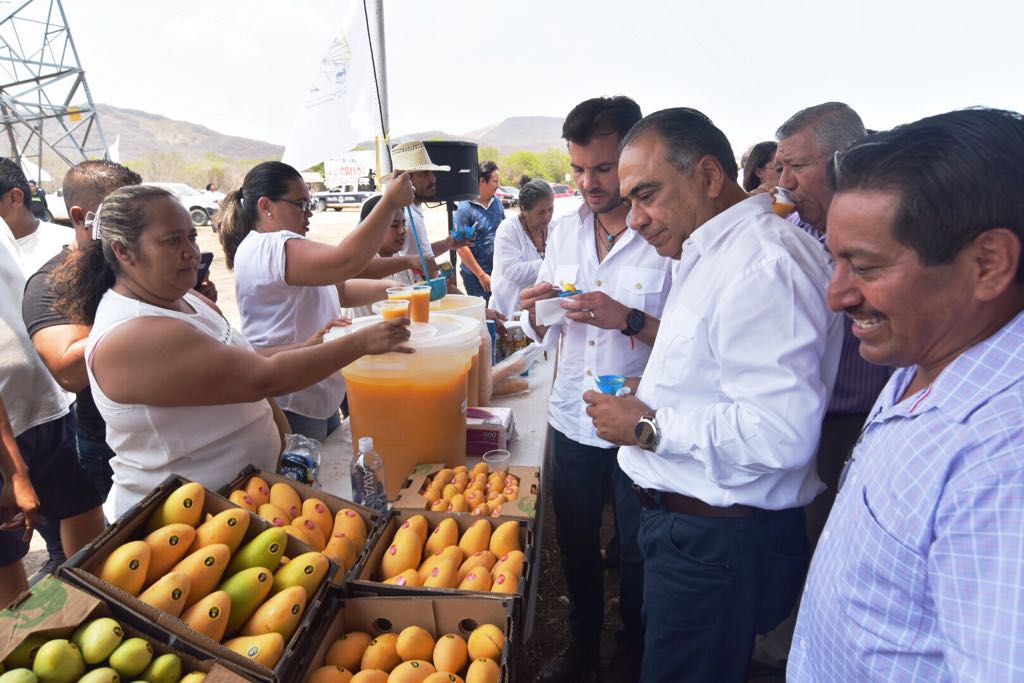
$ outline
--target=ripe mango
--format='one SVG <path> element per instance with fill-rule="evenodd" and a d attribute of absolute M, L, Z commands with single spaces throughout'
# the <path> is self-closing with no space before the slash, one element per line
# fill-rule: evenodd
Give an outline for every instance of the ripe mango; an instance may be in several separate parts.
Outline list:
<path fill-rule="evenodd" d="M 466 558 L 459 568 L 457 575 L 457 581 L 461 582 L 469 571 L 475 568 L 482 567 L 485 571 L 489 572 L 496 562 L 497 558 L 495 554 L 488 550 L 484 550 L 473 554 Z"/>
<path fill-rule="evenodd" d="M 185 605 L 190 606 L 213 591 L 223 575 L 231 553 L 225 544 L 214 544 L 195 551 L 182 560 L 172 568 L 172 572 L 182 572 L 188 575 L 190 583 L 189 593 Z"/>
<path fill-rule="evenodd" d="M 453 512 L 469 512 L 469 507 L 465 497 L 462 493 L 458 493 L 450 500 L 448 511 Z"/>
<path fill-rule="evenodd" d="M 337 535 L 331 537 L 329 542 L 322 552 L 327 557 L 332 561 L 339 565 L 343 574 L 353 567 L 359 553 L 356 548 L 348 538 L 342 532 Z"/>
<path fill-rule="evenodd" d="M 220 543 L 227 545 L 231 553 L 236 552 L 242 541 L 250 523 L 250 517 L 247 511 L 240 509 L 235 508 L 225 510 L 205 522 L 195 530 L 195 536 L 190 548 L 190 553 L 209 545 Z"/>
<path fill-rule="evenodd" d="M 144 671 L 142 675 L 142 679 L 151 683 L 177 683 L 181 677 L 182 664 L 178 655 L 171 653 L 166 653 L 153 659 Z"/>
<path fill-rule="evenodd" d="M 275 595 L 288 588 L 295 586 L 302 586 L 305 590 L 308 597 L 312 598 L 326 575 L 330 565 L 326 557 L 319 552 L 309 552 L 293 558 L 289 563 L 277 570 L 273 577 L 271 595 Z"/>
<path fill-rule="evenodd" d="M 497 556 L 502 556 L 514 550 L 522 550 L 520 543 L 520 534 L 519 523 L 516 521 L 507 521 L 498 526 L 491 535 L 489 546 L 489 550 Z"/>
<path fill-rule="evenodd" d="M 485 502 L 481 503 L 471 510 L 471 514 L 474 516 L 487 516 L 491 514 L 491 510 L 490 509 Z"/>
<path fill-rule="evenodd" d="M 264 479 L 258 476 L 254 476 L 249 479 L 244 488 L 245 493 L 252 499 L 257 506 L 270 502 L 270 486 Z"/>
<path fill-rule="evenodd" d="M 308 498 L 303 501 L 302 507 L 301 516 L 311 519 L 317 524 L 324 538 L 325 543 L 329 542 L 334 524 L 334 520 L 330 510 L 324 502 L 316 498 Z"/>
<path fill-rule="evenodd" d="M 422 586 L 422 582 L 416 569 L 408 569 L 397 575 L 383 581 L 384 584 L 414 587 Z"/>
<path fill-rule="evenodd" d="M 178 683 L 203 683 L 207 677 L 206 673 L 199 671 L 193 671 L 188 674 L 181 679 Z"/>
<path fill-rule="evenodd" d="M 452 673 L 445 671 L 438 671 L 423 680 L 423 683 L 464 683 L 463 679 Z"/>
<path fill-rule="evenodd" d="M 103 667 L 87 672 L 82 678 L 78 679 L 78 683 L 120 683 L 120 677 L 115 669 L 108 667 Z M 1 676 L 0 676 L 0 683 L 10 683 Z"/>
<path fill-rule="evenodd" d="M 491 534 L 491 523 L 487 520 L 482 519 L 473 523 L 464 533 L 458 544 L 466 556 L 469 556 L 476 552 L 489 549 L 488 546 Z"/>
<path fill-rule="evenodd" d="M 143 539 L 150 549 L 150 560 L 146 574 L 145 585 L 150 585 L 164 575 L 188 553 L 196 535 L 196 530 L 187 524 L 177 523 L 162 527 L 151 533 Z"/>
<path fill-rule="evenodd" d="M 241 636 L 224 642 L 225 647 L 266 667 L 271 669 L 275 666 L 283 651 L 285 642 L 281 635 L 276 632 L 257 636 Z"/>
<path fill-rule="evenodd" d="M 102 617 L 90 621 L 76 630 L 71 639 L 74 644 L 80 649 L 84 662 L 88 665 L 94 665 L 105 661 L 109 656 L 121 643 L 124 637 L 124 631 L 121 625 L 114 619 Z"/>
<path fill-rule="evenodd" d="M 365 521 L 357 511 L 347 508 L 342 508 L 337 514 L 334 520 L 333 533 L 343 532 L 359 547 L 365 545 L 367 539 L 368 533 Z"/>
<path fill-rule="evenodd" d="M 323 533 L 317 523 L 311 518 L 300 515 L 292 521 L 291 526 L 302 529 L 305 533 L 309 540 L 307 544 L 319 551 L 323 551 L 326 546 L 326 542 Z"/>
<path fill-rule="evenodd" d="M 476 489 L 470 489 L 465 494 L 467 505 L 470 509 L 474 509 L 485 503 L 485 497 L 484 493 Z"/>
<path fill-rule="evenodd" d="M 64 639 L 52 639 L 43 644 L 39 649 L 33 661 L 32 668 L 33 673 L 44 683 L 70 683 L 79 679 L 85 673 L 85 664 L 81 652 L 77 646 L 68 640 Z"/>
<path fill-rule="evenodd" d="M 424 627 L 414 625 L 405 628 L 399 633 L 396 643 L 396 650 L 403 661 L 420 660 L 431 660 L 435 642 L 433 637 Z"/>
<path fill-rule="evenodd" d="M 257 566 L 242 571 L 229 577 L 218 586 L 218 591 L 225 591 L 230 596 L 231 606 L 227 624 L 227 633 L 232 634 L 242 627 L 270 592 L 273 580 L 273 576 L 268 568 Z"/>
<path fill-rule="evenodd" d="M 453 484 L 448 484 L 443 486 L 441 498 L 450 502 L 459 492 L 458 488 Z"/>
<path fill-rule="evenodd" d="M 483 658 L 474 660 L 470 665 L 466 676 L 465 683 L 498 683 L 500 676 L 500 669 L 497 663 L 491 659 Z"/>
<path fill-rule="evenodd" d="M 384 633 L 373 639 L 367 646 L 361 659 L 360 669 L 377 669 L 389 673 L 402 661 L 397 652 L 397 635 L 392 633 Z"/>
<path fill-rule="evenodd" d="M 141 601 L 154 607 L 162 610 L 177 617 L 182 613 L 186 605 L 190 591 L 191 581 L 189 575 L 183 572 L 176 572 L 172 571 L 165 575 L 138 596 Z"/>
<path fill-rule="evenodd" d="M 486 477 L 489 472 L 489 468 L 487 462 L 477 462 L 473 467 L 471 471 L 472 475 L 482 474 Z"/>
<path fill-rule="evenodd" d="M 286 642 L 291 638 L 298 626 L 307 604 L 307 595 L 305 589 L 301 586 L 294 586 L 284 590 L 267 600 L 255 610 L 242 628 L 241 635 L 246 636 L 276 632 L 282 635 Z"/>
<path fill-rule="evenodd" d="M 461 554 L 457 555 L 449 554 L 442 559 L 438 564 L 431 568 L 423 582 L 423 587 L 451 588 L 455 588 L 457 584 L 456 580 L 458 568 L 461 562 Z"/>
<path fill-rule="evenodd" d="M 365 669 L 356 673 L 351 680 L 350 683 L 387 683 L 388 679 L 388 673 L 377 669 Z"/>
<path fill-rule="evenodd" d="M 480 591 L 485 592 L 490 591 L 492 582 L 490 575 L 485 567 L 477 567 L 468 571 L 458 585 L 459 590 Z"/>
<path fill-rule="evenodd" d="M 468 660 L 468 649 L 466 641 L 459 634 L 446 634 L 437 640 L 433 653 L 432 660 L 437 670 L 442 672 L 457 673 L 465 668 Z"/>
<path fill-rule="evenodd" d="M 439 511 L 444 512 L 449 510 L 449 502 L 443 499 L 439 499 L 431 504 L 429 509 L 436 512 Z"/>
<path fill-rule="evenodd" d="M 211 593 L 190 607 L 181 615 L 181 619 L 193 630 L 219 642 L 223 639 L 226 631 L 231 609 L 231 597 L 227 592 L 218 590 Z"/>
<path fill-rule="evenodd" d="M 433 554 L 449 546 L 457 545 L 459 532 L 458 525 L 453 517 L 445 517 L 438 524 L 430 535 L 425 541 L 426 545 L 425 550 L 428 555 Z"/>
<path fill-rule="evenodd" d="M 343 635 L 329 647 L 324 660 L 325 664 L 335 665 L 351 671 L 356 671 L 361 668 L 362 656 L 372 639 L 370 635 L 364 632 L 353 631 Z"/>
<path fill-rule="evenodd" d="M 518 592 L 518 585 L 519 581 L 517 575 L 512 574 L 505 569 L 494 574 L 490 592 L 503 593 L 508 593 L 513 594 Z"/>
<path fill-rule="evenodd" d="M 205 490 L 201 484 L 193 482 L 189 482 L 175 489 L 151 516 L 148 525 L 149 531 L 154 531 L 169 524 L 180 523 L 186 524 L 194 528 L 199 524 L 205 500 Z"/>
<path fill-rule="evenodd" d="M 346 669 L 335 665 L 327 665 L 319 668 L 313 671 L 306 680 L 306 683 L 350 683 L 354 675 Z"/>
<path fill-rule="evenodd" d="M 280 527 L 289 526 L 291 519 L 287 512 L 275 505 L 269 503 L 258 506 L 257 514 L 276 527 Z"/>
<path fill-rule="evenodd" d="M 434 666 L 427 660 L 413 660 L 405 661 L 394 668 L 388 678 L 388 683 L 421 683 L 431 674 L 436 672 Z"/>
<path fill-rule="evenodd" d="M 272 570 L 278 567 L 285 550 L 287 539 L 287 534 L 282 528 L 273 527 L 265 530 L 237 551 L 229 564 L 226 572 L 229 576 L 245 569 L 255 567 L 261 567 Z"/>
<path fill-rule="evenodd" d="M 492 514 L 500 508 L 507 500 L 503 494 L 499 492 L 491 493 L 487 498 L 486 503 L 492 512 Z"/>
<path fill-rule="evenodd" d="M 500 572 L 505 572 L 517 576 L 521 575 L 525 557 L 523 552 L 518 550 L 514 550 L 502 555 L 491 569 L 492 576 L 496 576 Z"/>
<path fill-rule="evenodd" d="M 142 589 L 145 581 L 151 556 L 150 547 L 143 541 L 131 541 L 115 549 L 102 564 L 97 575 L 102 580 L 134 596 L 138 595 Z"/>
<path fill-rule="evenodd" d="M 229 501 L 238 506 L 250 512 L 257 513 L 259 507 L 252 498 L 248 494 L 241 490 L 235 489 L 229 495 Z"/>
<path fill-rule="evenodd" d="M 151 661 L 154 654 L 152 646 L 149 642 L 142 638 L 134 637 L 125 640 L 109 657 L 108 664 L 117 671 L 120 676 L 127 680 L 133 680 L 144 671 Z"/>
<path fill-rule="evenodd" d="M 274 505 L 283 510 L 289 517 L 289 521 L 293 520 L 301 514 L 302 506 L 302 500 L 293 487 L 284 483 L 277 483 L 271 486 L 270 493 L 270 504 Z"/>
<path fill-rule="evenodd" d="M 417 532 L 411 529 L 399 528 L 394 537 L 392 543 L 385 552 L 381 560 L 381 576 L 385 579 L 390 578 L 410 568 L 415 568 L 419 566 L 422 555 L 423 545 Z"/>
<path fill-rule="evenodd" d="M 445 548 L 426 559 L 419 568 L 418 572 L 421 582 L 425 582 L 428 576 L 435 567 L 446 562 L 454 562 L 456 567 L 456 576 L 457 574 L 457 569 L 462 563 L 464 558 L 462 550 L 456 545 L 452 545 Z"/>
<path fill-rule="evenodd" d="M 311 534 L 303 528 L 289 524 L 285 526 L 281 527 L 286 533 L 302 543 L 305 546 L 315 549 L 317 549 L 317 542 L 323 543 L 318 531 L 314 532 L 316 539 L 315 541 Z"/>
<path fill-rule="evenodd" d="M 425 543 L 427 539 L 429 526 L 427 520 L 423 515 L 418 514 L 410 517 L 402 523 L 401 528 L 410 528 L 416 531 L 416 532 L 420 538 L 421 545 Z"/>
<path fill-rule="evenodd" d="M 489 658 L 498 661 L 500 656 L 505 644 L 505 637 L 502 631 L 497 626 L 490 624 L 481 624 L 471 633 L 467 643 L 468 653 L 471 659 Z"/>
<path fill-rule="evenodd" d="M 31 668 L 35 656 L 39 649 L 49 638 L 40 634 L 29 634 L 3 661 L 3 666 L 8 669 Z"/>
<path fill-rule="evenodd" d="M 442 486 L 452 481 L 455 473 L 451 468 L 442 468 L 437 472 L 432 481 L 432 483 L 440 482 Z"/>

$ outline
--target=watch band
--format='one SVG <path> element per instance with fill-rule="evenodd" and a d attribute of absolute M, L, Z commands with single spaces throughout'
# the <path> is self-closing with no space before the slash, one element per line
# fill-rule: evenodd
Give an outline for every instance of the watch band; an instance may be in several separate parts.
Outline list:
<path fill-rule="evenodd" d="M 631 308 L 628 314 L 625 329 L 619 331 L 623 334 L 632 337 L 639 333 L 646 325 L 646 314 L 639 309 Z"/>

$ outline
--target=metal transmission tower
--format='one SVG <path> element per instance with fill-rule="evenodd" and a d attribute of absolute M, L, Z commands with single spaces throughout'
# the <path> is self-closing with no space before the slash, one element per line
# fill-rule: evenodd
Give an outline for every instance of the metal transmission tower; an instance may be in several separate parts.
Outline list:
<path fill-rule="evenodd" d="M 107 147 L 60 0 L 0 0 L 0 72 L 0 116 L 4 129 L 0 135 L 0 150 L 9 151 L 8 156 L 21 163 L 29 178 L 39 180 L 45 163 L 53 156 L 70 166 L 87 159 L 106 157 Z"/>

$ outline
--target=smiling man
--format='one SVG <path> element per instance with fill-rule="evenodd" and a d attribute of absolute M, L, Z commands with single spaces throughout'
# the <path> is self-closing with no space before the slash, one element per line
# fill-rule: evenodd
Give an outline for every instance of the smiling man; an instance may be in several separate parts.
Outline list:
<path fill-rule="evenodd" d="M 598 436 L 623 446 L 618 452 L 619 467 L 632 479 L 643 507 L 638 538 L 644 561 L 644 682 L 745 682 L 754 635 L 777 625 L 793 607 L 810 557 L 802 507 L 823 488 L 814 470 L 813 455 L 837 365 L 841 334 L 840 318 L 827 310 L 826 289 L 830 271 L 827 255 L 816 240 L 773 214 L 766 194 L 749 198 L 736 181 L 735 157 L 725 135 L 697 110 L 680 108 L 657 112 L 640 121 L 624 139 L 618 168 L 623 196 L 631 203 L 632 228 L 663 256 L 677 260 L 663 319 L 635 398 L 585 393 Z"/>
<path fill-rule="evenodd" d="M 1024 118 L 1018 113 L 993 110 L 968 110 L 934 116 L 870 137 L 844 154 L 837 172 L 837 191 L 829 213 L 828 245 L 837 261 L 828 296 L 831 307 L 851 317 L 864 359 L 898 368 L 880 395 L 848 464 L 842 487 L 819 543 L 806 586 L 789 661 L 791 681 L 1019 681 L 1024 667 L 1024 582 L 1024 412 L 1024 269 L 1021 258 L 1024 223 Z"/>

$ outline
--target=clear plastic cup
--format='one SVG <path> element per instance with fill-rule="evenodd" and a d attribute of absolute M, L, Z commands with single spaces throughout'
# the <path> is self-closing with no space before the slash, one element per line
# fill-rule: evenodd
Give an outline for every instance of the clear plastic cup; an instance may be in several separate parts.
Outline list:
<path fill-rule="evenodd" d="M 781 187 L 776 187 L 772 195 L 772 209 L 775 214 L 783 218 L 796 210 L 796 200 L 794 195 L 789 191 Z"/>
<path fill-rule="evenodd" d="M 378 302 L 373 305 L 372 310 L 382 316 L 383 320 L 388 320 L 405 317 L 409 317 L 410 301 L 403 299 L 388 300 Z"/>
<path fill-rule="evenodd" d="M 486 452 L 483 456 L 483 460 L 488 466 L 489 472 L 496 472 L 507 473 L 510 461 L 510 451 L 503 449 L 497 449 Z"/>
<path fill-rule="evenodd" d="M 411 287 L 412 293 L 410 299 L 410 311 L 412 322 L 429 322 L 430 302 L 432 287 L 428 284 L 422 285 L 414 285 Z"/>

